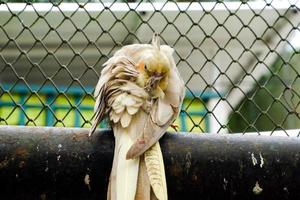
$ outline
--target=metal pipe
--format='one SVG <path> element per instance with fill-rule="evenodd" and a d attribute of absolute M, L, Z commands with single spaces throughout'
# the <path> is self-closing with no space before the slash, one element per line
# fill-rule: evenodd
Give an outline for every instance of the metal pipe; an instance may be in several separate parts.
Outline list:
<path fill-rule="evenodd" d="M 261 199 L 300 199 L 300 140 L 296 138 L 283 137 L 206 134 L 175 134 L 167 133 L 160 141 L 164 157 L 169 195 L 169 200 L 190 199 L 200 200 L 229 199 L 234 200 Z M 112 132 L 108 130 L 97 131 L 91 140 L 87 136 L 89 130 L 81 128 L 57 128 L 0 126 L 0 199 L 78 199 L 82 200 L 89 199 L 105 199 L 109 174 L 112 162 L 114 143 Z"/>

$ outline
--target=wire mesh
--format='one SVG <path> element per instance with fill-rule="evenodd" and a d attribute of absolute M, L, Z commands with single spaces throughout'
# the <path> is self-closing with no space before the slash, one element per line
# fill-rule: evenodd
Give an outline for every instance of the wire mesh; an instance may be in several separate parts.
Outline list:
<path fill-rule="evenodd" d="M 102 64 L 117 50 L 126 44 L 137 43 L 149 43 L 153 32 L 159 33 L 163 43 L 172 46 L 175 50 L 174 56 L 179 70 L 186 84 L 187 93 L 181 113 L 175 123 L 179 126 L 181 131 L 192 132 L 236 133 L 254 132 L 258 134 L 266 130 L 270 135 L 277 129 L 289 136 L 287 129 L 300 129 L 299 112 L 300 83 L 299 48 L 300 40 L 299 25 L 300 21 L 298 1 L 266 1 L 173 2 L 168 1 L 162 2 L 139 2 L 99 1 L 95 2 L 77 1 L 54 1 L 50 4 L 43 1 L 27 1 L 23 3 L 11 3 L 16 1 L 0 1 L 0 124 L 44 126 L 66 126 L 89 127 L 93 116 L 93 90 L 98 80 Z M 106 127 L 105 122 L 100 127 Z"/>

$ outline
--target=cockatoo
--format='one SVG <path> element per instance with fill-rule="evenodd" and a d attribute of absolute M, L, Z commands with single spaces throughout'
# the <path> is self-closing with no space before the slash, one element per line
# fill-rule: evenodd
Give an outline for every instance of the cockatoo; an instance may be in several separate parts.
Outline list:
<path fill-rule="evenodd" d="M 107 115 L 114 133 L 115 139 L 115 146 L 113 162 L 108 189 L 107 196 L 107 200 L 154 200 L 152 199 L 164 200 L 168 199 L 166 182 L 163 159 L 161 149 L 158 141 L 179 114 L 185 93 L 184 83 L 176 67 L 172 54 L 174 50 L 169 46 L 160 44 L 158 35 L 154 34 L 151 44 L 135 44 L 125 46 L 119 50 L 105 63 L 99 80 L 96 87 L 94 95 L 96 100 L 94 109 L 95 117 L 90 131 L 90 135 L 94 132 L 97 126 L 106 114 Z"/>

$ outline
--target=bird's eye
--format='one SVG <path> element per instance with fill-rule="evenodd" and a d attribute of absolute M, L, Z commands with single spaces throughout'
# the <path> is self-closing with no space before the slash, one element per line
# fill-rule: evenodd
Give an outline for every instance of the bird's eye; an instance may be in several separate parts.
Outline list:
<path fill-rule="evenodd" d="M 150 72 L 148 67 L 146 66 L 148 65 L 144 65 L 144 69 L 146 73 L 147 71 L 148 75 Z"/>

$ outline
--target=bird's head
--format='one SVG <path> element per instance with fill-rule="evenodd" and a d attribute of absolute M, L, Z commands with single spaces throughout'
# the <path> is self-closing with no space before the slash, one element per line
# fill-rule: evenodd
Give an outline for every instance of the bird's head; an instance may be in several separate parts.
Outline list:
<path fill-rule="evenodd" d="M 155 34 L 153 38 L 152 43 L 153 48 L 150 48 L 143 51 L 139 61 L 136 66 L 139 72 L 138 83 L 141 87 L 144 87 L 147 92 L 154 98 L 159 97 L 163 97 L 168 84 L 168 77 L 171 65 L 167 56 L 161 51 L 159 46 L 158 35 Z"/>

